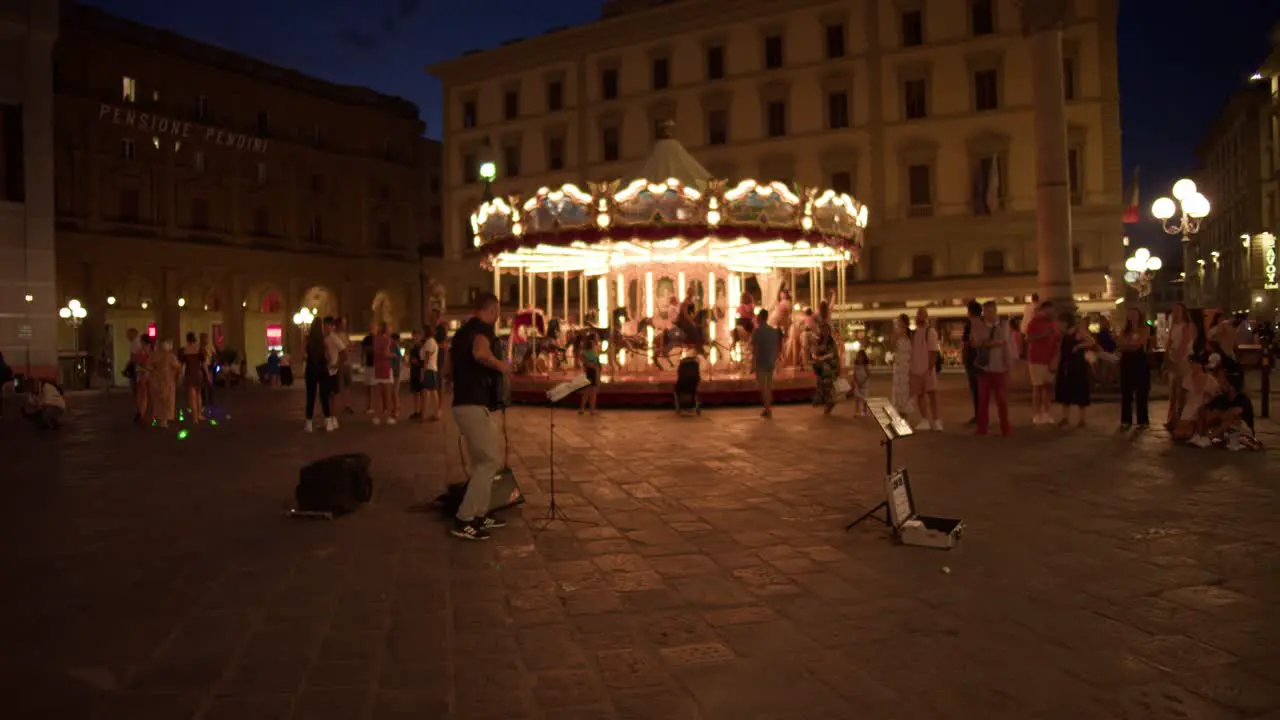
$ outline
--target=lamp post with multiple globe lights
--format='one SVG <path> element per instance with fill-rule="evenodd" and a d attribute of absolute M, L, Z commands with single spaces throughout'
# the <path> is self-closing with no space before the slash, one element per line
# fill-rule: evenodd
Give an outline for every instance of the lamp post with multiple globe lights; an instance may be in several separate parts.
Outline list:
<path fill-rule="evenodd" d="M 1163 261 L 1158 257 L 1153 255 L 1145 248 L 1139 248 L 1124 263 L 1125 270 L 1124 277 L 1125 282 L 1137 292 L 1139 300 L 1145 301 L 1144 312 L 1150 317 L 1149 299 L 1155 274 L 1163 267 Z"/>
<path fill-rule="evenodd" d="M 1172 188 L 1173 198 L 1161 197 L 1155 200 L 1152 205 L 1152 214 L 1160 221 L 1165 232 L 1170 235 L 1181 236 L 1183 255 L 1184 293 L 1188 302 L 1194 304 L 1194 299 L 1190 297 L 1189 286 L 1193 263 L 1191 244 L 1191 237 L 1200 231 L 1203 219 L 1210 214 L 1210 202 L 1198 191 L 1194 181 L 1184 178 L 1177 181 Z"/>
<path fill-rule="evenodd" d="M 316 318 L 315 312 L 305 307 L 295 313 L 292 318 L 293 323 L 298 327 L 304 340 L 308 333 L 311 326 Z"/>
<path fill-rule="evenodd" d="M 78 373 L 81 359 L 79 355 L 79 335 L 80 329 L 87 315 L 87 311 L 79 300 L 73 298 L 68 301 L 67 305 L 59 309 L 58 315 L 70 328 L 72 332 L 73 348 L 72 373 Z"/>

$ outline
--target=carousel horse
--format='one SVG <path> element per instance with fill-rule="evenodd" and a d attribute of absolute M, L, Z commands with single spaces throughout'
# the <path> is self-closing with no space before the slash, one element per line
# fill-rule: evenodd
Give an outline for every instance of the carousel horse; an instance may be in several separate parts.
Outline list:
<path fill-rule="evenodd" d="M 674 367 L 669 355 L 674 350 L 692 350 L 698 355 L 707 357 L 711 345 L 717 345 L 710 338 L 709 326 L 711 321 L 717 314 L 714 308 L 701 308 L 694 313 L 692 319 L 687 315 L 682 313 L 673 329 L 663 333 L 656 334 L 653 352 L 653 359 L 656 366 L 661 367 L 661 361 L 665 361 L 669 366 Z"/>
<path fill-rule="evenodd" d="M 612 315 L 612 323 L 609 329 L 609 338 L 610 342 L 608 350 L 610 367 L 616 371 L 620 369 L 619 357 L 621 352 L 638 353 L 643 354 L 646 350 L 647 343 L 646 330 L 649 322 L 647 318 L 640 321 L 637 327 L 637 333 L 633 334 L 625 332 L 626 323 L 631 319 L 627 308 L 616 308 Z"/>
<path fill-rule="evenodd" d="M 511 328 L 512 350 L 512 361 L 517 373 L 527 373 L 535 368 L 538 353 L 540 349 L 540 339 L 545 338 L 547 326 L 545 317 L 541 311 L 535 308 L 529 308 L 515 315 Z"/>

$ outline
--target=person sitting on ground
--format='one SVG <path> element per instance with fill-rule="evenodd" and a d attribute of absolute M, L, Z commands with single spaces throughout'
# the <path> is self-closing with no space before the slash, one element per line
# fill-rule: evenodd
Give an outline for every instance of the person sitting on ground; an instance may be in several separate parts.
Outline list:
<path fill-rule="evenodd" d="M 1186 442 L 1197 447 L 1209 447 L 1212 443 L 1206 435 L 1206 404 L 1222 391 L 1214 374 L 1221 364 L 1221 356 L 1215 353 L 1209 356 L 1203 365 L 1197 358 L 1192 358 L 1187 367 L 1186 375 L 1181 382 L 1181 388 L 1184 392 L 1184 399 L 1179 416 L 1174 422 L 1172 429 L 1173 440 Z"/>
<path fill-rule="evenodd" d="M 22 411 L 23 416 L 40 426 L 49 429 L 56 429 L 60 426 L 62 417 L 66 409 L 66 403 L 61 391 L 54 383 L 29 377 L 24 384 L 26 398 Z"/>
<path fill-rule="evenodd" d="M 1236 450 L 1246 449 L 1259 450 L 1263 448 L 1254 433 L 1254 412 L 1252 403 L 1243 390 L 1227 378 L 1225 367 L 1219 371 L 1218 382 L 1223 391 L 1208 402 L 1205 408 L 1205 434 L 1211 443 L 1220 443 L 1229 450 Z"/>

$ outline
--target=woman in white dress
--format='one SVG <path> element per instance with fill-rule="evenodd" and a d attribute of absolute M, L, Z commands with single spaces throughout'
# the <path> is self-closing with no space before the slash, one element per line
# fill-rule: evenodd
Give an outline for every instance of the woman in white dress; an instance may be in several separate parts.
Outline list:
<path fill-rule="evenodd" d="M 905 314 L 900 314 L 895 321 L 891 339 L 893 376 L 891 401 L 899 414 L 905 417 L 910 414 L 913 403 L 910 384 L 910 370 L 912 351 L 912 344 L 909 329 L 910 318 Z"/>
<path fill-rule="evenodd" d="M 1166 339 L 1165 372 L 1170 378 L 1170 399 L 1166 427 L 1171 429 L 1181 416 L 1186 399 L 1186 392 L 1183 386 L 1186 379 L 1190 374 L 1190 360 L 1197 338 L 1197 329 L 1190 316 L 1185 304 L 1178 302 L 1173 306 L 1170 316 L 1170 325 Z"/>

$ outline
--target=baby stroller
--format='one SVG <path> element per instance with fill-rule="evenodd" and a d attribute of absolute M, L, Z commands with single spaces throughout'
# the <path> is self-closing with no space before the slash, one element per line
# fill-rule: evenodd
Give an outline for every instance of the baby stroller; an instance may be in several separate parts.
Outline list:
<path fill-rule="evenodd" d="M 700 409 L 698 391 L 700 380 L 700 366 L 698 356 L 682 358 L 677 368 L 677 377 L 674 395 L 675 409 L 679 415 L 691 411 L 696 415 L 700 415 Z"/>

